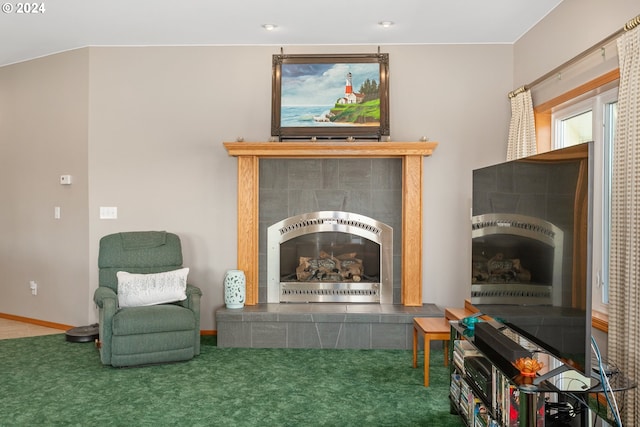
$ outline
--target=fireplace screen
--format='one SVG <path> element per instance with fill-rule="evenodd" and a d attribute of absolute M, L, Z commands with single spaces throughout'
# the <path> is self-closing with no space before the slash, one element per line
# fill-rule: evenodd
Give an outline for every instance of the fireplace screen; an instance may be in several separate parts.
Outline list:
<path fill-rule="evenodd" d="M 287 219 L 268 228 L 268 302 L 343 302 L 390 303 L 392 299 L 392 231 L 389 226 L 364 216 L 346 212 L 326 211 L 305 214 Z"/>

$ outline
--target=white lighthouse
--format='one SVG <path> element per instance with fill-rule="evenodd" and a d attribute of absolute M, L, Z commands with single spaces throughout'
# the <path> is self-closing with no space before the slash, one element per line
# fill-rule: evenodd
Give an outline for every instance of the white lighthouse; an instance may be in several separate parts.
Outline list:
<path fill-rule="evenodd" d="M 344 100 L 345 98 L 346 103 L 352 104 L 353 103 L 357 103 L 357 98 L 353 91 L 352 80 L 352 75 L 349 71 L 346 76 L 345 93 Z"/>

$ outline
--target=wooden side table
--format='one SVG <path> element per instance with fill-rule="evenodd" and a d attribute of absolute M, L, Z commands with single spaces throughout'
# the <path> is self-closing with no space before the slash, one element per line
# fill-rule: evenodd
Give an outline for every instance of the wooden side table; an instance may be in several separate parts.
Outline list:
<path fill-rule="evenodd" d="M 474 314 L 475 313 L 471 311 L 466 308 L 446 308 L 445 311 L 445 318 L 448 320 L 461 320 Z"/>
<path fill-rule="evenodd" d="M 448 366 L 449 341 L 451 337 L 451 330 L 449 322 L 446 318 L 422 317 L 413 318 L 413 368 L 417 367 L 418 332 L 422 333 L 424 341 L 424 386 L 429 387 L 429 370 L 430 342 L 433 340 L 442 340 L 444 343 L 444 365 Z"/>

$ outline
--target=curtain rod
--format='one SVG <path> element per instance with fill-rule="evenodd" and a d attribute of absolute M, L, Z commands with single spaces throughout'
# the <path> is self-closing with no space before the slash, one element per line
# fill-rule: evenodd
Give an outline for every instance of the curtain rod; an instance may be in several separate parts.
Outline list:
<path fill-rule="evenodd" d="M 537 85 L 551 77 L 557 74 L 564 69 L 584 58 L 598 49 L 612 41 L 624 33 L 640 25 L 640 15 L 628 21 L 624 26 L 624 27 L 592 46 L 575 57 L 557 67 L 530 83 L 522 86 L 508 93 L 508 97 L 512 98 L 521 93 Z"/>

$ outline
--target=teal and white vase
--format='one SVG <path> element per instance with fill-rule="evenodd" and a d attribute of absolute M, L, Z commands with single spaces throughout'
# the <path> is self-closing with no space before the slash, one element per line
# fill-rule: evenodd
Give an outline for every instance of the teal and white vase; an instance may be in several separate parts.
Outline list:
<path fill-rule="evenodd" d="M 226 307 L 232 309 L 242 308 L 245 302 L 246 288 L 246 280 L 244 272 L 241 270 L 227 270 L 224 277 L 224 296 Z"/>

